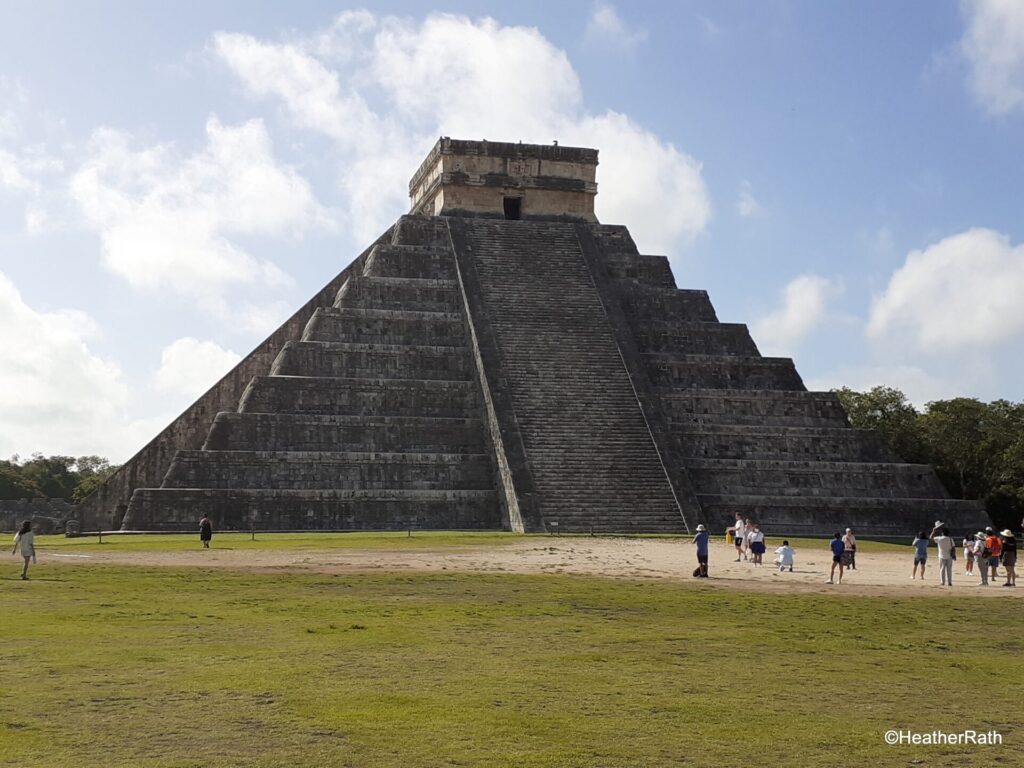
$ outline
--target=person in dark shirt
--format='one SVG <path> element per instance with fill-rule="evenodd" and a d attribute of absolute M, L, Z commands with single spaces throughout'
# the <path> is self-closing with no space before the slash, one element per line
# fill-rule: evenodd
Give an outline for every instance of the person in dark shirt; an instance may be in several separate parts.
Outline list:
<path fill-rule="evenodd" d="M 842 533 L 836 532 L 833 539 L 830 543 L 830 548 L 833 555 L 832 564 L 829 578 L 826 583 L 830 584 L 835 583 L 835 572 L 838 567 L 838 583 L 841 583 L 844 569 L 843 558 L 843 554 L 845 550 L 845 545 L 842 539 Z"/>
<path fill-rule="evenodd" d="M 694 572 L 695 577 L 708 578 L 708 547 L 709 535 L 704 525 L 700 524 L 697 528 L 697 533 L 693 540 L 693 544 L 696 545 L 696 552 L 698 564 L 698 568 Z"/>
<path fill-rule="evenodd" d="M 1012 531 L 1008 529 L 1001 531 L 1002 542 L 1001 555 L 1002 563 L 1006 572 L 1006 577 L 1007 581 L 1002 585 L 1005 587 L 1016 587 L 1016 578 L 1015 567 L 1017 555 L 1017 543 Z"/>
<path fill-rule="evenodd" d="M 212 524 L 208 517 L 205 514 L 200 521 L 200 538 L 204 548 L 209 548 L 209 545 L 212 538 Z"/>

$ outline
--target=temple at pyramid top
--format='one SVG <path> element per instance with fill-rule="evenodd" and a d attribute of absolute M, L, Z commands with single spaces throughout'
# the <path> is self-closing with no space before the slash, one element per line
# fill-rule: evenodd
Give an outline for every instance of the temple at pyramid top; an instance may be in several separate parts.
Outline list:
<path fill-rule="evenodd" d="M 596 175 L 599 152 L 595 149 L 549 145 L 460 140 L 441 137 L 410 181 L 411 214 L 434 216 L 457 216 L 490 217 L 517 220 L 571 219 L 594 222 L 594 198 L 597 192 Z"/>

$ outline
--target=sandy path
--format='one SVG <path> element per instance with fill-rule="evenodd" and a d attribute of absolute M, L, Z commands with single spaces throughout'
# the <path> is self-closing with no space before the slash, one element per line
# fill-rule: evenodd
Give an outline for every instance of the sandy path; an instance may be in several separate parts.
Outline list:
<path fill-rule="evenodd" d="M 761 568 L 735 562 L 735 550 L 718 541 L 711 544 L 711 578 L 699 581 L 691 576 L 696 564 L 693 546 L 684 540 L 625 538 L 553 538 L 543 539 L 532 538 L 504 546 L 415 549 L 234 550 L 229 548 L 198 549 L 189 551 L 87 551 L 71 556 L 40 550 L 40 571 L 44 567 L 72 568 L 84 562 L 153 566 L 195 566 L 240 569 L 269 569 L 337 573 L 367 571 L 557 573 L 594 575 L 603 577 L 678 581 L 703 588 L 794 593 L 818 593 L 875 595 L 938 595 L 956 592 L 977 596 L 1021 598 L 1024 588 L 1010 589 L 992 585 L 981 588 L 978 577 L 964 575 L 964 561 L 958 560 L 954 567 L 954 588 L 940 587 L 937 558 L 930 555 L 926 580 L 911 581 L 912 552 L 858 553 L 856 571 L 847 571 L 842 584 L 825 584 L 832 558 L 826 543 L 797 549 L 794 573 L 780 573 L 771 563 L 773 556 L 770 549 Z"/>

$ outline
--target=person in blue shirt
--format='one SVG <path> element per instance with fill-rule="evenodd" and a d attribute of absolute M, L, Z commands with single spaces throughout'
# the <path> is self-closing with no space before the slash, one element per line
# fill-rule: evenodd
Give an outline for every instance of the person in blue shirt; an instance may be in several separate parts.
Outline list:
<path fill-rule="evenodd" d="M 836 532 L 833 539 L 830 543 L 830 547 L 833 555 L 830 577 L 826 583 L 830 584 L 835 583 L 835 573 L 838 566 L 838 583 L 841 583 L 844 568 L 843 561 L 843 554 L 845 550 L 845 545 L 842 539 L 842 533 Z"/>
<path fill-rule="evenodd" d="M 697 526 L 697 532 L 692 542 L 696 547 L 698 566 L 693 575 L 696 577 L 708 578 L 708 549 L 709 535 L 704 525 L 701 524 Z"/>
<path fill-rule="evenodd" d="M 913 564 L 912 580 L 916 578 L 918 566 L 920 566 L 921 579 L 924 580 L 928 553 L 929 537 L 925 531 L 921 531 L 911 544 L 915 547 L 914 566 Z"/>

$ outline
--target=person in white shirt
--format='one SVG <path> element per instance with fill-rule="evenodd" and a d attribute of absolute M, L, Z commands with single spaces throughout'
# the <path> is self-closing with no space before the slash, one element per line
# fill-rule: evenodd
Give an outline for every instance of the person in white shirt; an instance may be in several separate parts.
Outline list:
<path fill-rule="evenodd" d="M 785 571 L 787 568 L 789 572 L 793 572 L 794 558 L 795 551 L 790 545 L 788 540 L 785 540 L 782 546 L 777 548 L 774 552 L 777 556 L 774 562 L 779 566 L 779 571 Z"/>
<path fill-rule="evenodd" d="M 736 519 L 735 524 L 728 529 L 733 532 L 737 557 L 735 562 L 740 562 L 741 556 L 745 558 L 743 550 L 745 542 L 745 537 L 746 529 L 743 518 L 741 513 L 736 513 Z"/>
<path fill-rule="evenodd" d="M 14 536 L 14 547 L 11 554 L 15 554 L 19 549 L 24 561 L 21 577 L 24 581 L 28 579 L 28 572 L 30 560 L 35 563 L 36 557 L 34 542 L 34 534 L 31 521 L 27 520 L 23 522 L 21 529 Z"/>
<path fill-rule="evenodd" d="M 953 562 L 955 543 L 948 530 L 941 522 L 938 521 L 929 538 L 938 547 L 940 576 L 941 584 L 945 586 L 952 586 Z"/>
<path fill-rule="evenodd" d="M 967 533 L 964 537 L 962 543 L 963 552 L 965 563 L 965 575 L 973 575 L 973 568 L 975 559 L 974 552 L 975 539 L 971 534 Z"/>
<path fill-rule="evenodd" d="M 856 571 L 855 552 L 856 554 L 856 539 L 851 529 L 847 528 L 843 537 L 843 541 L 845 546 L 844 553 L 844 557 L 846 560 L 846 567 Z"/>
<path fill-rule="evenodd" d="M 760 529 L 758 524 L 754 523 L 751 530 L 747 535 L 750 550 L 753 560 L 752 565 L 759 568 L 762 564 L 762 557 L 766 548 L 764 543 L 765 535 Z"/>

